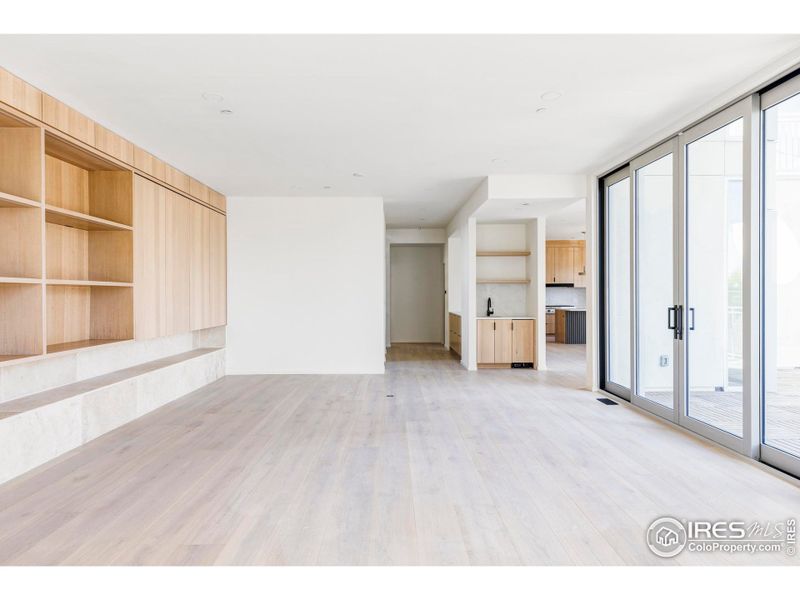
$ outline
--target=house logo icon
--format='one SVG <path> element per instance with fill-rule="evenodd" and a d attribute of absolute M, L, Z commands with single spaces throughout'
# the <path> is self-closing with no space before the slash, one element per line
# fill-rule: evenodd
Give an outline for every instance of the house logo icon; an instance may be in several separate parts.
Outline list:
<path fill-rule="evenodd" d="M 683 524 L 679 521 L 671 517 L 661 517 L 653 522 L 650 526 L 647 531 L 646 539 L 648 546 L 653 553 L 662 558 L 670 558 L 676 556 L 685 548 L 687 541 L 687 532 Z"/>

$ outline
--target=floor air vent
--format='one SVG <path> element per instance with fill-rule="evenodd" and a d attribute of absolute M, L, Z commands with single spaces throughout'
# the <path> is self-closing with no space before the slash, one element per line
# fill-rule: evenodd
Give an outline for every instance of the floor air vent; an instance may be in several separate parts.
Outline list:
<path fill-rule="evenodd" d="M 598 397 L 597 400 L 602 403 L 609 406 L 613 405 L 617 405 L 618 403 L 610 399 L 603 397 Z"/>

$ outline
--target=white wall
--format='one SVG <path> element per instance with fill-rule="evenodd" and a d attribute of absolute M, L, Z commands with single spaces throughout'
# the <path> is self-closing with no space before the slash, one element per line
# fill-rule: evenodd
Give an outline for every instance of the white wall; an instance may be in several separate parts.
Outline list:
<path fill-rule="evenodd" d="M 392 245 L 391 250 L 391 295 L 391 342 L 444 343 L 444 270 L 442 245 Z"/>
<path fill-rule="evenodd" d="M 545 296 L 546 250 L 546 217 L 540 217 L 527 222 L 527 247 L 531 253 L 527 260 L 527 277 L 530 281 L 527 294 L 527 314 L 536 318 L 536 358 L 535 367 L 539 370 L 545 370 L 547 362 L 546 358 L 546 301 Z"/>
<path fill-rule="evenodd" d="M 228 199 L 228 373 L 380 373 L 384 372 L 385 292 L 385 230 L 382 198 L 234 197 Z"/>

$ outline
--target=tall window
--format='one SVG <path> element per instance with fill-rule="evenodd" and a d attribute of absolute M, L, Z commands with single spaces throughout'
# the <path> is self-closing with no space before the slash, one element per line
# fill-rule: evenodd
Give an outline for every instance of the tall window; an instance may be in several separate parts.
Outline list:
<path fill-rule="evenodd" d="M 764 357 L 763 441 L 767 445 L 795 456 L 800 456 L 800 93 L 766 110 L 764 114 L 764 209 Z"/>
<path fill-rule="evenodd" d="M 606 325 L 607 339 L 607 380 L 624 388 L 630 389 L 630 322 L 631 318 L 630 305 L 631 293 L 630 280 L 631 222 L 630 189 L 630 177 L 625 178 L 607 187 L 606 194 L 607 243 L 607 321 Z"/>

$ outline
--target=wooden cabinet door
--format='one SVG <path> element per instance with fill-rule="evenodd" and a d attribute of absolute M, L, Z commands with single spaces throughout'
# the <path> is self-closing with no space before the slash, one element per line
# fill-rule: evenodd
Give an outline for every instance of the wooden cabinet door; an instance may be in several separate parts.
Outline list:
<path fill-rule="evenodd" d="M 166 316 L 166 334 L 171 335 L 190 331 L 190 240 L 191 206 L 193 202 L 183 196 L 168 190 L 166 194 Z"/>
<path fill-rule="evenodd" d="M 513 323 L 510 319 L 495 320 L 494 351 L 494 360 L 495 364 L 502 364 L 511 363 L 513 358 L 513 348 L 512 331 Z"/>
<path fill-rule="evenodd" d="M 166 212 L 166 189 L 142 177 L 136 176 L 134 182 L 134 198 L 133 202 L 134 224 L 134 319 L 136 339 L 148 339 L 166 335 L 166 309 L 165 305 L 166 283 Z"/>
<path fill-rule="evenodd" d="M 479 319 L 477 322 L 477 360 L 478 364 L 491 364 L 495 362 L 495 321 L 487 319 Z"/>
<path fill-rule="evenodd" d="M 555 341 L 558 343 L 566 343 L 566 317 L 567 311 L 561 310 L 556 310 L 555 317 Z"/>
<path fill-rule="evenodd" d="M 558 247 L 554 249 L 555 251 L 555 283 L 574 283 L 574 252 L 572 247 Z"/>
<path fill-rule="evenodd" d="M 546 314 L 546 335 L 555 335 L 555 314 Z"/>
<path fill-rule="evenodd" d="M 586 287 L 586 274 L 585 245 L 581 244 L 573 249 L 574 275 L 574 283 L 575 287 Z"/>
<path fill-rule="evenodd" d="M 190 267 L 190 326 L 192 330 L 204 329 L 211 326 L 212 320 L 210 312 L 211 308 L 210 289 L 210 257 L 210 210 L 195 202 L 190 202 L 191 206 L 190 215 L 190 250 L 191 254 Z"/>
<path fill-rule="evenodd" d="M 227 298 L 226 291 L 226 216 L 210 210 L 209 209 L 210 227 L 210 306 L 209 310 L 210 322 L 209 326 L 218 326 L 226 324 L 227 320 L 226 303 Z"/>
<path fill-rule="evenodd" d="M 546 283 L 553 283 L 556 281 L 555 252 L 555 248 L 548 246 L 546 248 Z"/>
<path fill-rule="evenodd" d="M 535 354 L 534 345 L 535 320 L 512 320 L 512 346 L 513 358 L 512 362 L 518 362 L 533 363 Z"/>

